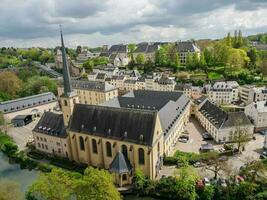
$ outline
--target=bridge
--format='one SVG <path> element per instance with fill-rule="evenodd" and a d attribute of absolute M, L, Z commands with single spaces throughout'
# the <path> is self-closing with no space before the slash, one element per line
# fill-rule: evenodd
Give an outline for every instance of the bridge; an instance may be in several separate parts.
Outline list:
<path fill-rule="evenodd" d="M 63 75 L 57 72 L 49 67 L 45 65 L 43 65 L 38 62 L 34 62 L 38 68 L 45 72 L 46 73 L 50 76 L 54 78 L 59 78 L 63 76 Z"/>

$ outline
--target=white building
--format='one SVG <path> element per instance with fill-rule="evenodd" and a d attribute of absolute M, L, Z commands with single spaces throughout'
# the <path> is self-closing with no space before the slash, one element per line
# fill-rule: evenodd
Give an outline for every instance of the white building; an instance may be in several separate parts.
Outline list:
<path fill-rule="evenodd" d="M 224 111 L 215 104 L 210 101 L 207 99 L 201 103 L 198 107 L 195 114 L 197 118 L 200 123 L 213 138 L 216 142 L 221 143 L 228 142 L 232 142 L 234 141 L 236 137 L 235 133 L 237 124 L 240 128 L 241 128 L 247 131 L 247 132 L 251 137 L 252 138 L 254 126 L 253 125 L 247 117 L 244 112 L 230 112 L 228 113 Z"/>
<path fill-rule="evenodd" d="M 266 101 L 267 99 L 267 87 L 256 87 L 252 85 L 247 85 L 240 87 L 240 97 L 241 99 L 246 105 L 252 102 L 262 101 Z"/>
<path fill-rule="evenodd" d="M 216 82 L 213 84 L 208 84 L 204 86 L 204 88 L 209 99 L 219 104 L 231 104 L 231 103 L 239 100 L 238 90 L 239 88 L 239 84 L 235 81 L 227 81 L 225 82 Z"/>
<path fill-rule="evenodd" d="M 77 61 L 80 62 L 84 62 L 88 60 L 89 59 L 97 57 L 100 55 L 100 52 L 92 52 L 87 49 L 83 49 L 82 52 L 77 55 Z"/>
<path fill-rule="evenodd" d="M 259 101 L 257 102 L 253 102 L 249 104 L 245 107 L 245 113 L 252 121 L 255 126 L 255 131 L 263 130 L 267 129 L 267 101 Z"/>

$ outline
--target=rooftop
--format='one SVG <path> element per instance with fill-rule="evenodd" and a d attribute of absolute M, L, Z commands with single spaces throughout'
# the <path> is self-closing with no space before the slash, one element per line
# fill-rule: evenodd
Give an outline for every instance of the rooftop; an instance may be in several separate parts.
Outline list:
<path fill-rule="evenodd" d="M 15 112 L 17 111 L 26 109 L 31 108 L 45 104 L 57 101 L 56 97 L 55 96 L 52 92 L 46 92 L 48 93 L 44 93 L 40 94 L 17 99 L 3 102 L 0 102 L 0 111 L 4 113 L 8 113 Z"/>

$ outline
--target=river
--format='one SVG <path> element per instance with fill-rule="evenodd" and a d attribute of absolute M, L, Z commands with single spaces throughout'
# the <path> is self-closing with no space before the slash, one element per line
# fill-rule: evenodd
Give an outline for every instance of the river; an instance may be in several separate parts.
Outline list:
<path fill-rule="evenodd" d="M 8 158 L 1 152 L 0 153 L 0 178 L 4 178 L 6 179 L 15 181 L 20 184 L 21 189 L 22 193 L 26 191 L 28 186 L 37 178 L 38 174 L 38 172 L 34 170 L 30 171 L 25 169 L 21 170 L 19 165 L 17 164 L 11 164 L 8 162 Z M 153 198 L 147 197 L 142 198 L 138 197 L 135 197 L 134 195 L 131 195 L 124 197 L 124 200 L 153 200 Z"/>

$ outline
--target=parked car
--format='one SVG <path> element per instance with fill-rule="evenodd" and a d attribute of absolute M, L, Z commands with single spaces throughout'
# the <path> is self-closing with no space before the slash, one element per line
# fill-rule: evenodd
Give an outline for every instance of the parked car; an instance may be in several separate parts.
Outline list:
<path fill-rule="evenodd" d="M 203 177 L 205 178 L 203 179 L 204 183 L 206 186 L 210 185 L 210 181 L 207 177 Z"/>
<path fill-rule="evenodd" d="M 267 157 L 267 151 L 263 151 L 260 155 L 260 159 L 266 159 Z"/>
<path fill-rule="evenodd" d="M 267 130 L 263 130 L 258 132 L 262 135 L 266 135 L 267 131 Z"/>
<path fill-rule="evenodd" d="M 187 135 L 181 135 L 178 139 L 178 141 L 183 143 L 187 143 L 189 139 L 189 136 Z"/>
<path fill-rule="evenodd" d="M 213 140 L 212 136 L 210 134 L 206 132 L 202 134 L 203 140 Z"/>
<path fill-rule="evenodd" d="M 192 165 L 197 168 L 199 167 L 203 167 L 204 165 L 205 164 L 201 162 L 197 162 Z"/>

